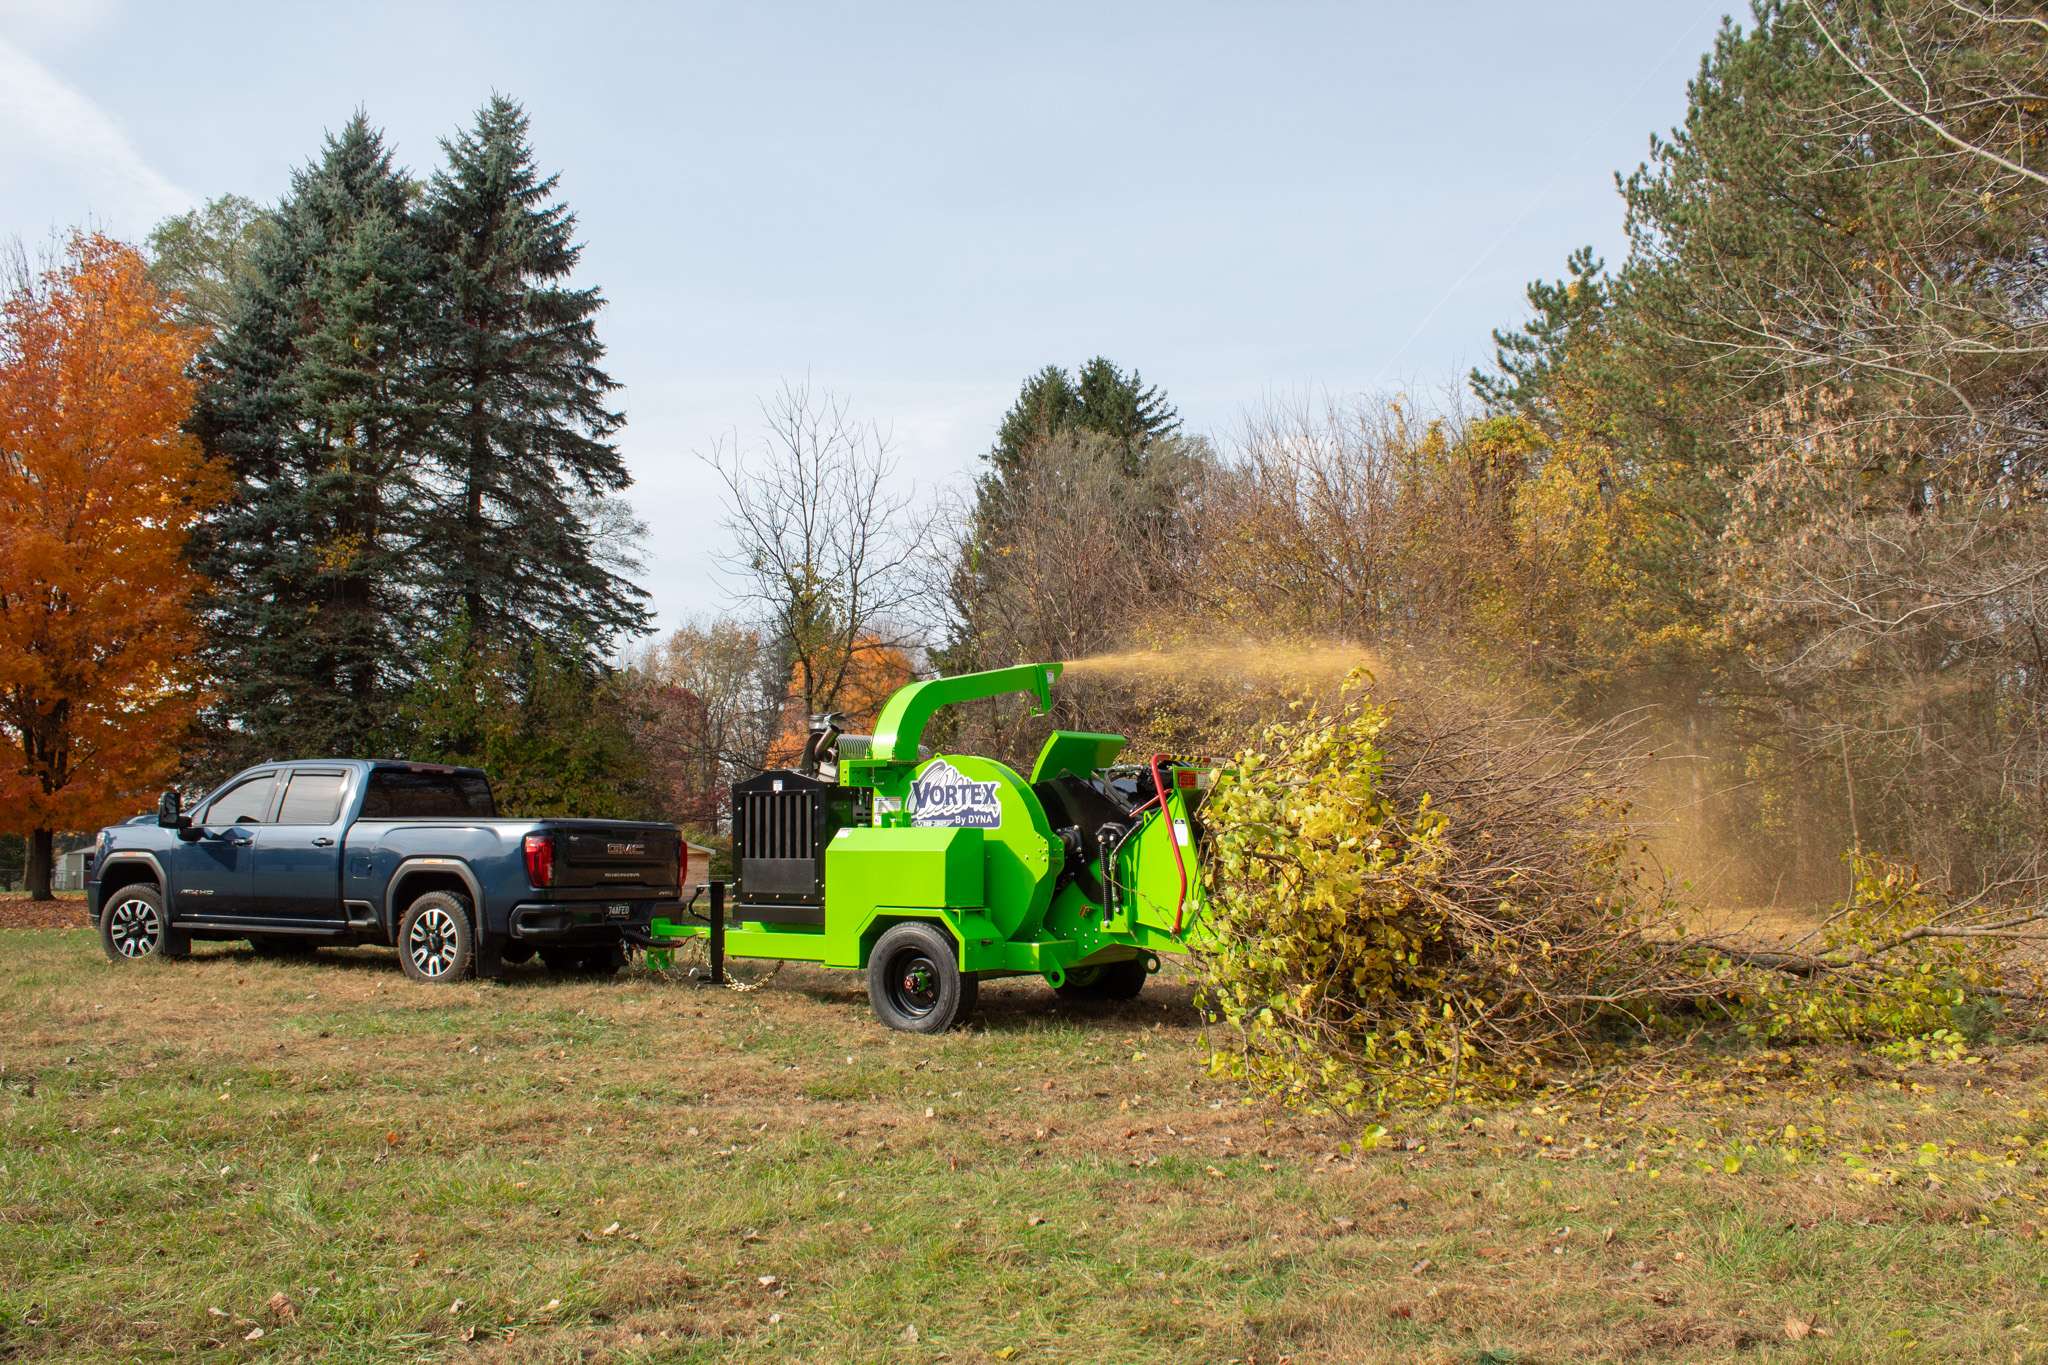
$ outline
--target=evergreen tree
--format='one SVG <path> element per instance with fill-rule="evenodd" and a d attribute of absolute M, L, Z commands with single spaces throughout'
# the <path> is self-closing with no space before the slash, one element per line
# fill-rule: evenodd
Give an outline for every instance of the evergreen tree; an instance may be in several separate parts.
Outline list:
<path fill-rule="evenodd" d="M 1020 530 L 1018 518 L 1048 477 L 1058 480 L 1067 471 L 1038 469 L 1045 459 L 1069 462 L 1077 445 L 1092 451 L 1106 442 L 1129 526 L 1137 533 L 1160 534 L 1177 518 L 1191 470 L 1209 454 L 1206 442 L 1182 440 L 1177 410 L 1158 387 L 1145 385 L 1138 370 L 1127 373 L 1100 355 L 1081 366 L 1075 375 L 1050 365 L 1028 377 L 1001 423 L 976 486 L 976 499 L 952 578 L 954 621 L 949 640 L 935 657 L 942 668 L 953 672 L 985 666 L 983 609 L 991 593 L 999 590 L 993 568 Z"/>
<path fill-rule="evenodd" d="M 1496 363 L 1492 373 L 1475 368 L 1470 375 L 1471 387 L 1490 415 L 1518 414 L 1539 417 L 1546 415 L 1549 387 L 1571 345 L 1599 324 L 1606 302 L 1603 262 L 1594 257 L 1591 246 L 1583 246 L 1568 256 L 1566 278 L 1554 281 L 1535 280 L 1525 289 L 1532 316 L 1518 331 L 1495 330 Z"/>
<path fill-rule="evenodd" d="M 408 564 L 421 532 L 420 458 L 438 407 L 420 351 L 434 330 L 432 259 L 417 239 L 410 208 L 415 188 L 360 112 L 327 143 L 320 161 L 297 173 L 238 301 L 234 325 L 215 342 L 193 426 L 212 454 L 223 457 L 236 480 L 236 494 L 195 547 L 212 584 L 213 666 L 222 696 L 221 764 L 288 752 L 369 753 L 380 747 L 392 704 L 414 672 Z"/>
<path fill-rule="evenodd" d="M 625 676 L 609 672 L 594 677 L 572 661 L 558 658 L 545 640 L 537 638 L 516 649 L 476 641 L 465 620 L 449 622 L 427 653 L 421 676 L 404 699 L 398 713 L 410 757 L 480 767 L 490 772 L 501 809 L 522 815 L 630 818 L 644 815 L 659 795 L 651 789 L 647 764 L 637 750 L 631 726 L 636 699 Z"/>
<path fill-rule="evenodd" d="M 598 504 L 619 494 L 631 481 L 611 436 L 623 421 L 606 403 L 617 386 L 599 367 L 604 353 L 593 323 L 604 302 L 599 290 L 568 285 L 580 255 L 573 213 L 553 199 L 557 178 L 538 173 L 528 139 L 528 119 L 517 103 L 496 95 L 478 112 L 474 127 L 443 143 L 448 167 L 433 178 L 422 213 L 425 236 L 436 254 L 442 314 L 441 390 L 448 400 L 437 434 L 436 473 L 449 502 L 436 552 L 423 567 L 433 616 L 463 615 L 477 648 L 543 637 L 563 659 L 595 669 L 622 636 L 642 633 L 650 617 L 643 591 L 614 571 L 597 539 Z"/>
<path fill-rule="evenodd" d="M 1135 472 L 1152 443 L 1179 431 L 1179 415 L 1157 386 L 1146 386 L 1137 370 L 1127 376 L 1108 359 L 1098 356 L 1085 363 L 1074 376 L 1057 366 L 1049 366 L 1029 377 L 999 427 L 996 442 L 986 458 L 985 486 L 991 478 L 999 485 L 1014 476 L 1035 450 L 1054 437 L 1070 431 L 1093 432 L 1115 441 L 1130 471 Z"/>

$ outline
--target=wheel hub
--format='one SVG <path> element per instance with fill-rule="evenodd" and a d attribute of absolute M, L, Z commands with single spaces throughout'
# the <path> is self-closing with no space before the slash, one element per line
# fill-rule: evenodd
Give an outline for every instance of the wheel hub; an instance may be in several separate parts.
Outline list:
<path fill-rule="evenodd" d="M 140 958 L 156 952 L 160 930 L 160 920 L 156 906 L 138 898 L 130 898 L 117 903 L 109 913 L 109 937 L 118 953 L 125 958 Z"/>
<path fill-rule="evenodd" d="M 939 975 L 934 963 L 921 953 L 907 960 L 897 978 L 897 993 L 899 1004 L 908 1012 L 915 1015 L 927 1014 L 938 1004 L 939 988 Z"/>
<path fill-rule="evenodd" d="M 451 969 L 457 954 L 457 930 L 449 911 L 434 905 L 417 916 L 408 935 L 408 953 L 414 965 L 423 976 L 439 977 Z"/>

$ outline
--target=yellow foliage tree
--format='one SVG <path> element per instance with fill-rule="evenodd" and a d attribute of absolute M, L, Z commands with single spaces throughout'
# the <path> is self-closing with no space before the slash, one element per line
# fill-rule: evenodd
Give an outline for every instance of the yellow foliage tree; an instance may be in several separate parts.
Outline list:
<path fill-rule="evenodd" d="M 38 273 L 21 260 L 0 299 L 0 737 L 18 757 L 0 765 L 0 830 L 27 836 L 29 892 L 49 895 L 54 831 L 85 829 L 129 814 L 171 770 L 198 704 L 195 649 L 200 639 L 188 603 L 198 585 L 182 556 L 194 518 L 224 495 L 226 484 L 181 428 L 194 398 L 191 363 L 206 334 L 175 322 L 176 301 L 152 285 L 144 260 L 133 248 L 98 234 L 73 233 L 59 262 Z"/>

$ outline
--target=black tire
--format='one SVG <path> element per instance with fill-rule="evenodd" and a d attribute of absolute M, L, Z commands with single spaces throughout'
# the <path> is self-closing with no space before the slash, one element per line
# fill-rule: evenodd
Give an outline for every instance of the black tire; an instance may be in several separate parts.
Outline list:
<path fill-rule="evenodd" d="M 1071 970 L 1056 991 L 1069 999 L 1127 1001 L 1139 996 L 1149 974 L 1146 958 L 1139 957 L 1102 964 L 1096 964 Z"/>
<path fill-rule="evenodd" d="M 978 994 L 978 978 L 959 969 L 957 947 L 948 935 L 931 924 L 907 923 L 891 927 L 873 947 L 867 972 L 870 999 L 877 1017 L 892 1029 L 925 1034 L 943 1033 L 963 1020 L 974 1008 Z"/>
<path fill-rule="evenodd" d="M 476 938 L 466 898 L 444 891 L 433 891 L 420 896 L 408 907 L 398 923 L 397 946 L 401 968 L 412 979 L 430 984 L 442 984 L 464 979 L 473 973 L 476 963 Z"/>
<path fill-rule="evenodd" d="M 122 887 L 109 896 L 99 918 L 99 935 L 103 950 L 111 961 L 125 963 L 150 957 L 181 958 L 190 955 L 190 935 L 171 928 L 161 892 L 153 885 L 137 883 Z"/>
<path fill-rule="evenodd" d="M 318 946 L 314 943 L 300 938 L 264 935 L 250 938 L 249 942 L 256 956 L 277 959 L 303 958 L 312 955 Z"/>
<path fill-rule="evenodd" d="M 563 975 L 608 976 L 615 974 L 624 964 L 626 956 L 623 944 L 613 944 L 596 947 L 575 947 L 543 948 L 539 950 L 539 956 L 550 972 Z"/>

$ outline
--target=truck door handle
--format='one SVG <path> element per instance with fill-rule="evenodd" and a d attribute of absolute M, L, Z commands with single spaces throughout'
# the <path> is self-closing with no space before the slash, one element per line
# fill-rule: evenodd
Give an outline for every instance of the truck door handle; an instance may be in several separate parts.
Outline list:
<path fill-rule="evenodd" d="M 326 836 L 317 836 L 312 841 L 313 846 L 318 847 L 331 847 L 336 842 L 333 838 Z"/>

